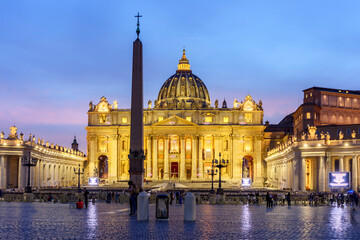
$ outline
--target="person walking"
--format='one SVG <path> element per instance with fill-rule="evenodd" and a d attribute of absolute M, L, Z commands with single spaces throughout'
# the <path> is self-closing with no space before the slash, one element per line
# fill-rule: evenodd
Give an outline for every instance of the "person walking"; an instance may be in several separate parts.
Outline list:
<path fill-rule="evenodd" d="M 130 216 L 135 215 L 137 210 L 137 197 L 139 193 L 139 191 L 134 183 L 132 183 L 130 190 Z"/>
<path fill-rule="evenodd" d="M 271 206 L 271 202 L 270 204 L 271 201 L 269 192 L 267 192 L 266 197 L 267 208 L 270 208 Z"/>
<path fill-rule="evenodd" d="M 289 191 L 286 197 L 286 201 L 287 199 L 288 206 L 291 206 L 291 198 L 290 193 Z"/>
<path fill-rule="evenodd" d="M 89 192 L 85 187 L 84 190 L 84 195 L 83 193 L 84 197 L 84 201 L 85 207 L 87 210 L 88 206 L 88 198 Z"/>
<path fill-rule="evenodd" d="M 171 190 L 169 196 L 170 194 L 170 205 L 172 205 L 174 199 L 174 195 L 172 191 Z"/>

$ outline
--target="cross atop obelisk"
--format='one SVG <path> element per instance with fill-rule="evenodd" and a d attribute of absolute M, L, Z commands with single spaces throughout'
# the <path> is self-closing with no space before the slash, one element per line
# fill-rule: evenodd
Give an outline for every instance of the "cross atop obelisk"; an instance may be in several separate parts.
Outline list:
<path fill-rule="evenodd" d="M 129 155 L 130 167 L 129 171 L 130 175 L 130 179 L 137 187 L 141 189 L 143 185 L 144 173 L 144 163 L 143 136 L 143 66 L 142 47 L 142 43 L 139 38 L 140 29 L 139 28 L 139 18 L 141 17 L 138 12 L 137 19 L 138 17 L 137 28 L 137 39 L 133 43 L 133 57 L 132 80 L 131 107 L 131 116 L 130 139 L 130 151 Z"/>
<path fill-rule="evenodd" d="M 138 13 L 135 17 L 137 18 L 137 28 L 136 32 L 137 34 L 137 38 L 139 38 L 140 30 L 139 25 L 140 27 L 139 18 L 143 16 L 139 15 L 139 11 Z"/>

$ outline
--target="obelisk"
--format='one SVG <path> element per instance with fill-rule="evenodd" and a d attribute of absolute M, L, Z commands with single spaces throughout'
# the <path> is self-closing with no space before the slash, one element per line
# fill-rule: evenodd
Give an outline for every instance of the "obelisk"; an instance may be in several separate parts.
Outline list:
<path fill-rule="evenodd" d="M 143 68 L 142 47 L 142 43 L 139 38 L 140 31 L 139 24 L 139 18 L 141 17 L 138 12 L 137 19 L 137 39 L 133 43 L 133 57 L 132 80 L 131 109 L 131 117 L 130 140 L 130 153 L 129 155 L 130 167 L 129 171 L 130 175 L 130 179 L 139 189 L 143 187 L 144 163 L 143 136 Z"/>

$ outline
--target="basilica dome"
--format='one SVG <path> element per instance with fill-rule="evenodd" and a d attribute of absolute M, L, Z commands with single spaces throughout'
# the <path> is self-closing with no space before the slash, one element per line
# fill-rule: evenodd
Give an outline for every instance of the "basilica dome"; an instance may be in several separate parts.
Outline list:
<path fill-rule="evenodd" d="M 155 108 L 160 109 L 189 109 L 210 108 L 210 97 L 207 89 L 205 85 L 201 79 L 192 73 L 190 66 L 189 61 L 186 57 L 184 49 L 183 52 L 183 57 L 179 60 L 178 69 L 175 74 L 168 78 L 160 89 L 158 97 L 155 104 Z"/>

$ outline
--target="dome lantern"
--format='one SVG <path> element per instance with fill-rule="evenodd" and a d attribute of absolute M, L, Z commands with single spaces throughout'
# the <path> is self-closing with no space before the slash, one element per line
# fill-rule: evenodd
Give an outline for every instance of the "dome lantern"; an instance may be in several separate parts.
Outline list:
<path fill-rule="evenodd" d="M 177 72 L 182 71 L 191 71 L 190 68 L 189 60 L 186 57 L 185 53 L 185 49 L 183 49 L 183 53 L 182 57 L 179 61 L 178 68 Z"/>

